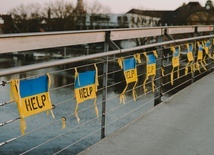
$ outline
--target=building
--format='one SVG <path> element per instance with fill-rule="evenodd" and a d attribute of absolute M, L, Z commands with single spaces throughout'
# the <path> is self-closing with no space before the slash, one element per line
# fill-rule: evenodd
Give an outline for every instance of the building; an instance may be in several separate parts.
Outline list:
<path fill-rule="evenodd" d="M 175 10 L 146 10 L 132 9 L 126 13 L 124 14 L 86 14 L 85 21 L 84 23 L 85 29 L 93 29 L 116 28 L 125 28 L 142 27 L 161 26 L 165 26 L 188 25 L 205 25 L 214 24 L 214 9 L 213 4 L 211 0 L 207 0 L 207 1 L 203 8 L 199 2 L 190 2 L 187 4 L 184 3 L 183 5 L 179 7 Z"/>
<path fill-rule="evenodd" d="M 83 0 L 78 0 L 77 3 L 74 13 L 76 17 L 77 17 L 75 22 L 76 26 L 75 30 L 76 28 L 77 30 L 88 29 L 101 29 L 120 28 L 140 27 L 158 26 L 157 25 L 159 22 L 160 18 L 156 17 L 152 17 L 145 15 L 134 14 L 130 13 L 122 14 L 110 14 L 112 13 L 106 14 L 96 13 L 96 12 L 91 14 L 86 12 L 84 8 Z"/>
<path fill-rule="evenodd" d="M 83 30 L 100 29 L 126 28 L 148 27 L 155 26 L 165 26 L 188 25 L 206 25 L 210 24 L 214 25 L 214 9 L 212 0 L 207 0 L 206 4 L 203 6 L 198 2 L 190 2 L 179 7 L 175 10 L 146 10 L 132 9 L 124 14 L 110 14 L 112 13 L 104 14 L 96 12 L 91 14 L 87 13 L 84 7 L 83 0 L 77 0 L 76 8 L 64 16 L 60 17 L 51 17 L 51 9 L 48 10 L 46 18 L 42 17 L 35 19 L 30 19 L 22 20 L 18 22 L 12 19 L 11 15 L 0 15 L 0 33 L 34 32 L 53 31 Z"/>
<path fill-rule="evenodd" d="M 86 13 L 85 9 L 84 8 L 83 0 L 78 0 L 77 3 L 75 11 L 76 12 L 80 14 L 82 14 Z"/>
<path fill-rule="evenodd" d="M 19 32 L 19 31 L 15 24 L 14 23 L 12 18 L 11 15 L 6 15 L 0 14 L 0 34 L 5 33 L 15 33 Z"/>
<path fill-rule="evenodd" d="M 0 34 L 4 33 L 3 32 L 3 29 L 4 21 L 2 17 L 2 15 L 0 15 Z"/>
<path fill-rule="evenodd" d="M 147 16 L 160 18 L 158 25 L 161 26 L 181 25 L 193 25 L 197 24 L 201 25 L 214 24 L 214 9 L 213 4 L 211 0 L 207 0 L 207 1 L 204 7 L 201 6 L 199 2 L 190 2 L 187 4 L 184 3 L 181 7 L 179 7 L 175 10 L 174 11 L 170 11 L 166 10 L 167 11 L 161 10 L 157 10 L 159 11 L 153 10 L 143 10 L 133 9 L 127 12 L 128 13 L 136 14 L 139 15 L 143 15 Z"/>
<path fill-rule="evenodd" d="M 157 26 L 157 25 L 159 22 L 160 18 L 143 15 L 128 13 L 126 14 L 98 14 L 96 15 L 86 14 L 86 25 L 87 29 L 100 29 L 123 28 L 127 28 L 142 27 L 146 27 Z"/>

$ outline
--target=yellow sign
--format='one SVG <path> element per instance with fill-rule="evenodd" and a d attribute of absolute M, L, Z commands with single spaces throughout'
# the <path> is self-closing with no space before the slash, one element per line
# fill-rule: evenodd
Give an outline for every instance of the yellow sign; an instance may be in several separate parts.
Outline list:
<path fill-rule="evenodd" d="M 140 58 L 140 54 L 135 54 L 134 57 L 123 59 L 125 58 L 119 58 L 118 61 L 119 65 L 123 71 L 126 82 L 126 86 L 120 96 L 120 103 L 124 103 L 125 105 L 125 94 L 128 87 L 128 84 L 134 82 L 135 82 L 135 83 L 132 89 L 133 99 L 136 100 L 136 95 L 135 88 L 138 81 L 137 71 L 136 64 L 138 62 L 140 63 L 141 62 Z"/>
<path fill-rule="evenodd" d="M 94 99 L 94 108 L 97 118 L 99 114 L 98 111 L 98 109 L 96 104 L 96 100 L 97 96 L 96 97 L 97 88 L 99 84 L 98 83 L 98 70 L 95 64 L 94 63 L 95 70 L 87 71 L 79 73 L 77 72 L 77 68 L 75 68 L 75 75 L 74 90 L 76 101 L 76 105 L 74 113 L 75 113 L 75 117 L 76 117 L 79 124 L 80 120 L 78 113 L 78 108 L 79 104 L 85 101 L 90 99 Z"/>
<path fill-rule="evenodd" d="M 200 60 L 204 59 L 203 58 L 203 51 L 198 51 L 197 59 Z"/>
<path fill-rule="evenodd" d="M 172 56 L 172 65 L 173 67 L 177 67 L 180 66 L 179 58 L 180 56 L 180 47 L 179 46 L 177 47 L 171 47 L 172 53 L 173 51 Z"/>
<path fill-rule="evenodd" d="M 151 65 L 147 65 L 147 74 L 148 76 L 155 75 L 156 75 L 156 64 L 149 64 Z"/>
<path fill-rule="evenodd" d="M 126 83 L 136 82 L 138 80 L 137 77 L 137 69 L 135 68 L 133 69 L 132 69 L 124 71 L 125 79 L 126 79 Z"/>
<path fill-rule="evenodd" d="M 195 65 L 195 69 L 199 71 L 200 73 L 201 71 L 200 72 L 200 67 L 201 65 L 203 69 L 206 70 L 207 70 L 205 66 L 205 62 L 203 62 L 203 41 L 202 44 L 199 42 L 197 42 L 198 47 L 197 60 Z"/>
<path fill-rule="evenodd" d="M 174 67 L 178 67 L 180 65 L 179 61 L 179 57 L 173 57 L 172 60 L 172 66 Z"/>
<path fill-rule="evenodd" d="M 188 69 L 190 66 L 191 70 L 191 73 L 193 73 L 195 69 L 194 70 L 194 65 L 193 50 L 193 44 L 192 43 L 188 43 L 187 45 L 186 43 L 187 51 L 187 57 L 188 63 L 186 64 L 185 71 L 185 75 L 189 74 L 188 73 Z"/>
<path fill-rule="evenodd" d="M 18 104 L 20 113 L 20 116 L 23 118 L 36 114 L 37 114 L 44 111 L 51 109 L 52 109 L 52 106 L 49 100 L 49 94 L 47 93 L 44 93 L 40 94 L 24 98 L 21 99 L 21 104 Z"/>
<path fill-rule="evenodd" d="M 210 49 L 211 49 L 211 44 L 210 40 L 206 40 L 208 41 L 204 41 L 204 46 L 205 54 L 206 54 L 203 59 L 203 61 L 206 65 L 206 61 L 207 55 L 210 59 L 214 60 L 214 58 Z"/>
<path fill-rule="evenodd" d="M 46 76 L 37 77 L 39 78 L 20 80 L 13 80 L 11 81 L 11 85 L 14 97 L 15 97 L 15 101 L 17 102 L 19 111 L 21 118 L 24 118 L 32 115 L 37 114 L 44 111 L 52 109 L 52 105 L 50 99 L 49 93 L 48 90 L 49 84 L 49 80 L 48 76 L 44 75 Z"/>
<path fill-rule="evenodd" d="M 11 86 L 12 94 L 11 94 L 17 104 L 19 112 L 21 119 L 21 129 L 23 135 L 24 133 L 25 128 L 26 130 L 24 118 L 33 115 L 43 112 L 43 111 L 52 110 L 52 106 L 49 94 L 49 88 L 50 82 L 49 77 L 48 75 L 44 75 L 36 78 L 31 79 L 19 80 L 11 80 Z"/>
<path fill-rule="evenodd" d="M 155 90 L 155 86 L 154 82 L 156 74 L 156 58 L 158 58 L 157 52 L 155 49 L 152 54 L 148 54 L 148 56 L 146 52 L 143 52 L 144 55 L 146 59 L 146 77 L 143 83 L 143 88 L 145 93 L 147 91 L 146 87 L 146 83 L 149 78 L 149 76 L 153 76 L 152 79 L 152 89 L 153 93 Z"/>
<path fill-rule="evenodd" d="M 171 48 L 172 54 L 172 70 L 170 74 L 171 81 L 171 85 L 175 84 L 174 83 L 174 71 L 176 67 L 177 69 L 177 76 L 179 79 L 180 75 L 179 70 L 180 64 L 179 60 L 180 56 L 180 46 L 175 46 L 177 47 L 172 46 Z"/>
<path fill-rule="evenodd" d="M 85 86 L 80 88 L 76 88 L 75 91 L 76 100 L 78 104 L 83 102 L 87 100 L 96 98 L 96 96 L 95 85 L 87 85 L 89 86 Z"/>
<path fill-rule="evenodd" d="M 188 52 L 187 54 L 187 58 L 189 62 L 194 60 L 193 57 L 193 56 L 192 52 Z"/>

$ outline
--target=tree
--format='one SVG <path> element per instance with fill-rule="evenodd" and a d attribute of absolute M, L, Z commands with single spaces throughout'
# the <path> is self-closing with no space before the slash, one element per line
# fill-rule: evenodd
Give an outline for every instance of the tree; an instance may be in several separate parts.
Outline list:
<path fill-rule="evenodd" d="M 99 1 L 96 0 L 92 3 L 87 3 L 89 4 L 85 3 L 86 8 L 86 12 L 90 14 L 104 14 L 105 13 L 106 14 L 110 12 L 110 8 L 107 6 L 102 5 Z"/>
<path fill-rule="evenodd" d="M 97 1 L 97 0 L 92 3 L 85 4 L 86 8 L 86 11 L 89 16 L 90 14 L 90 25 L 91 29 L 94 29 L 94 25 L 95 23 L 98 28 L 101 23 L 108 22 L 109 20 L 109 18 L 107 14 L 110 13 L 110 8 L 107 6 L 102 5 L 99 1 Z"/>
<path fill-rule="evenodd" d="M 59 18 L 63 19 L 71 16 L 74 10 L 74 6 L 73 4 L 69 2 L 65 2 L 64 0 L 56 0 L 55 2 L 51 2 L 46 4 L 46 8 L 45 9 L 47 13 L 50 8 L 51 14 L 51 18 Z"/>
<path fill-rule="evenodd" d="M 78 11 L 71 2 L 69 2 L 62 0 L 57 0 L 53 2 L 46 3 L 44 7 L 41 7 L 38 3 L 34 3 L 26 5 L 21 4 L 10 11 L 10 13 L 13 19 L 16 26 L 22 33 L 27 32 L 37 32 L 41 31 L 41 29 L 45 31 L 60 31 L 69 30 L 82 29 L 86 29 L 86 14 L 90 14 L 91 19 L 90 20 L 90 24 L 93 29 L 93 23 L 97 23 L 97 26 L 102 23 L 110 21 L 108 15 L 103 15 L 104 13 L 108 13 L 110 9 L 97 1 L 92 2 L 94 3 L 88 4 L 84 4 L 86 9 L 82 12 L 78 12 Z"/>
<path fill-rule="evenodd" d="M 74 23 L 73 10 L 74 12 L 74 6 L 73 4 L 68 2 L 64 2 L 64 0 L 57 0 L 54 2 L 46 3 L 45 7 L 42 8 L 38 3 L 34 3 L 26 5 L 21 4 L 10 11 L 10 15 L 11 14 L 15 24 L 19 28 L 20 32 L 36 32 L 40 31 L 41 27 L 47 31 L 56 31 L 71 30 L 75 28 Z"/>
<path fill-rule="evenodd" d="M 45 10 L 44 18 L 48 19 L 47 22 L 48 22 L 47 24 L 49 28 L 49 30 L 54 31 L 72 30 L 75 29 L 75 25 L 73 13 L 74 13 L 74 6 L 72 3 L 68 2 L 64 2 L 64 0 L 57 0 L 54 2 L 47 3 L 44 10 Z"/>
<path fill-rule="evenodd" d="M 31 3 L 33 4 L 24 5 L 22 4 L 16 7 L 9 11 L 10 15 L 11 14 L 13 19 L 17 21 L 20 20 L 38 19 L 39 18 L 42 16 L 42 9 L 40 4 L 38 3 Z"/>
<path fill-rule="evenodd" d="M 24 5 L 22 4 L 16 7 L 10 11 L 10 13 L 13 19 L 15 25 L 20 32 L 35 32 L 39 31 L 38 26 L 39 28 L 40 20 L 41 22 L 42 12 L 41 7 L 39 3 L 31 3 L 33 4 Z"/>

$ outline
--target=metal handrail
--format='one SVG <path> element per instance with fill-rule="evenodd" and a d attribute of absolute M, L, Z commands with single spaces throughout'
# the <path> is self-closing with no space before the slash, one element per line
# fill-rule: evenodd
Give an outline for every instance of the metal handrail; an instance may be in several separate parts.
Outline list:
<path fill-rule="evenodd" d="M 135 47 L 127 49 L 123 49 L 119 50 L 109 51 L 101 53 L 92 54 L 78 57 L 70 58 L 54 61 L 47 62 L 36 64 L 23 66 L 12 68 L 0 70 L 0 76 L 3 76 L 13 74 L 20 73 L 33 70 L 41 69 L 45 68 L 52 67 L 65 64 L 78 62 L 96 58 L 109 56 L 118 54 L 123 53 L 131 52 L 148 48 L 162 46 L 177 43 L 191 41 L 203 39 L 210 38 L 214 37 L 214 35 L 205 35 L 207 36 L 202 36 L 189 38 L 166 41 L 158 43 L 149 44 Z"/>
<path fill-rule="evenodd" d="M 170 35 L 189 33 L 212 32 L 214 31 L 214 26 L 212 25 L 190 26 L 158 27 L 150 27 L 136 28 L 116 29 L 96 30 L 74 31 L 52 32 L 35 33 L 0 35 L 0 53 L 4 53 L 22 51 L 41 49 L 50 48 L 54 48 L 59 47 L 76 45 L 94 43 L 105 42 L 107 32 L 110 33 L 110 39 L 114 41 L 121 40 L 138 38 L 147 37 L 154 37 L 163 35 L 166 33 Z"/>

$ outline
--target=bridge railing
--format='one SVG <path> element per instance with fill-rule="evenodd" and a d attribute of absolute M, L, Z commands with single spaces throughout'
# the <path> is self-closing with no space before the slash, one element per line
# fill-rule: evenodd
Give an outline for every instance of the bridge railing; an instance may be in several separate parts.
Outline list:
<path fill-rule="evenodd" d="M 49 55 L 56 48 L 70 48 L 72 53 L 72 47 L 78 45 L 102 44 L 103 48 L 99 52 L 95 52 L 91 49 L 85 53 L 73 55 L 62 59 L 49 59 L 42 62 L 35 61 L 34 63 L 28 60 L 17 58 L 2 60 L 1 66 L 5 66 L 9 61 L 16 62 L 14 67 L 5 67 L 5 69 L 0 69 L 0 89 L 1 93 L 0 97 L 1 101 L 0 106 L 1 110 L 0 125 L 1 136 L 0 145 L 0 153 L 5 154 L 11 153 L 20 154 L 37 154 L 42 151 L 46 154 L 57 154 L 64 153 L 75 154 L 79 152 L 120 128 L 141 116 L 173 94 L 179 91 L 212 71 L 213 51 L 213 30 L 213 26 L 184 26 L 182 27 L 161 27 L 137 29 L 124 29 L 68 32 L 4 35 L 0 36 L 0 52 L 3 58 L 5 53 L 10 54 L 16 52 L 21 54 L 31 52 L 32 50 L 49 49 Z M 11 97 L 11 84 L 14 79 L 23 80 L 35 79 L 46 74 L 50 77 L 51 85 L 49 91 L 52 104 L 52 110 L 54 118 L 42 112 L 25 118 L 26 128 L 24 135 L 20 133 L 20 123 L 22 119 L 18 105 Z M 78 115 L 80 119 L 78 124 L 76 112 L 77 97 L 74 92 L 78 81 L 76 71 L 80 74 L 90 71 L 97 71 L 97 80 L 99 84 L 96 95 L 78 105 Z M 130 63 L 136 63 L 133 69 L 126 65 L 125 60 Z M 89 90 L 84 89 L 81 95 L 89 96 Z M 32 105 L 33 109 L 37 109 L 39 105 Z M 89 77 L 86 75 L 82 79 L 86 81 Z M 127 66 L 131 71 L 126 72 Z M 192 50 L 189 50 L 190 45 L 192 45 Z M 137 74 L 133 73 L 136 68 Z M 155 71 L 152 70 L 155 64 Z M 152 54 L 153 59 L 149 59 Z M 36 83 L 36 85 L 41 85 L 41 83 Z M 98 110 L 97 114 L 96 106 Z"/>

